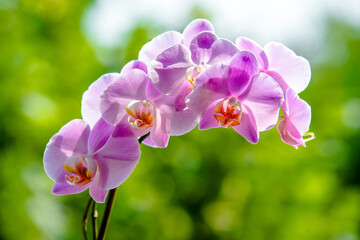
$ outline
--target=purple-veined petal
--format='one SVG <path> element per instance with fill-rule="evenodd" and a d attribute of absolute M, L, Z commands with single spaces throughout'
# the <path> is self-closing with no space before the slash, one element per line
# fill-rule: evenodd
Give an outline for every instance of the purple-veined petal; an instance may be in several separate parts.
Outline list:
<path fill-rule="evenodd" d="M 156 60 L 151 62 L 149 66 L 149 76 L 155 88 L 162 93 L 166 94 L 170 94 L 175 91 L 178 86 L 180 86 L 183 81 L 186 81 L 185 76 L 187 69 L 195 65 L 191 62 L 190 51 L 185 46 L 178 44 L 166 50 L 159 55 Z"/>
<path fill-rule="evenodd" d="M 88 124 L 82 120 L 76 119 L 71 121 L 62 127 L 57 134 L 52 137 L 46 147 L 43 160 L 44 164 L 45 171 L 52 180 L 56 182 L 65 182 L 64 175 L 65 177 L 66 172 L 64 169 L 64 164 L 67 157 L 75 155 L 85 155 L 88 151 L 87 145 L 90 132 L 90 128 Z"/>
<path fill-rule="evenodd" d="M 214 114 L 214 109 L 217 102 L 215 102 L 210 105 L 210 107 L 204 112 L 205 113 L 201 115 L 199 125 L 199 130 L 206 130 L 211 128 L 215 128 L 219 127 L 219 122 L 215 119 Z"/>
<path fill-rule="evenodd" d="M 214 29 L 212 25 L 208 20 L 202 19 L 198 19 L 194 20 L 187 25 L 183 32 L 183 42 L 185 46 L 189 47 L 191 42 L 195 36 L 201 32 L 205 31 L 214 32 Z"/>
<path fill-rule="evenodd" d="M 83 186 L 77 186 L 69 185 L 69 184 L 65 182 L 66 183 L 58 183 L 56 182 L 53 187 L 52 189 L 52 193 L 55 195 L 63 195 L 74 194 L 82 192 L 86 190 L 89 186 L 89 184 L 87 184 Z"/>
<path fill-rule="evenodd" d="M 239 50 L 232 42 L 226 39 L 217 39 L 212 45 L 210 51 L 210 57 L 207 63 L 207 64 L 212 65 L 220 63 L 225 64 L 229 64 L 232 58 Z"/>
<path fill-rule="evenodd" d="M 143 62 L 138 60 L 135 60 L 128 62 L 122 69 L 120 73 L 121 74 L 122 74 L 128 71 L 133 69 L 137 69 L 141 70 L 147 74 L 148 73 L 147 69 L 147 65 Z"/>
<path fill-rule="evenodd" d="M 182 34 L 178 32 L 174 31 L 167 31 L 154 38 L 143 46 L 139 52 L 139 54 L 138 59 L 143 62 L 147 64 L 149 64 L 152 60 L 156 59 L 159 54 L 160 54 L 168 48 L 177 44 L 180 44 L 182 40 Z"/>
<path fill-rule="evenodd" d="M 247 140 L 251 143 L 256 144 L 259 140 L 259 132 L 256 125 L 256 121 L 250 109 L 249 110 L 246 106 L 242 106 L 242 114 L 239 125 L 233 127 L 233 129 L 241 135 Z"/>
<path fill-rule="evenodd" d="M 89 153 L 94 153 L 100 149 L 102 147 L 103 147 L 106 142 L 111 135 L 115 127 L 111 125 L 106 122 L 105 121 L 105 120 L 101 118 L 95 125 L 90 134 L 88 145 L 89 149 Z"/>
<path fill-rule="evenodd" d="M 300 145 L 305 147 L 305 143 L 302 138 L 302 137 L 296 128 L 291 122 L 290 120 L 286 119 L 285 120 L 281 120 L 277 125 L 277 128 L 280 135 L 280 137 L 282 140 L 284 142 L 295 147 L 296 149 L 298 148 L 297 145 Z"/>
<path fill-rule="evenodd" d="M 240 37 L 236 39 L 236 44 L 238 48 L 242 51 L 246 50 L 252 52 L 256 57 L 258 61 L 260 70 L 267 70 L 267 69 L 269 65 L 268 59 L 265 52 L 264 51 L 260 45 L 253 41 L 247 38 L 243 37 Z"/>
<path fill-rule="evenodd" d="M 239 95 L 246 90 L 252 77 L 258 73 L 258 66 L 256 58 L 254 54 L 248 51 L 241 51 L 234 56 L 230 63 L 228 74 L 229 87 L 230 91 L 234 96 Z"/>
<path fill-rule="evenodd" d="M 279 111 L 283 100 L 283 93 L 280 87 L 273 78 L 264 73 L 260 73 L 251 80 L 249 87 L 243 95 L 239 96 L 240 101 L 250 109 L 255 117 L 258 130 L 261 131 L 267 130 L 273 127 L 277 123 Z"/>
<path fill-rule="evenodd" d="M 302 136 L 304 135 L 309 128 L 311 120 L 311 108 L 304 100 L 300 99 L 298 95 L 291 89 L 290 88 L 286 90 L 285 100 L 285 104 L 288 110 L 288 117 Z"/>
<path fill-rule="evenodd" d="M 147 75 L 142 71 L 138 69 L 133 69 L 130 71 L 128 71 L 121 75 L 121 77 L 115 82 L 109 85 L 102 95 L 100 102 L 100 109 L 102 113 L 104 120 L 110 124 L 115 125 L 120 122 L 122 118 L 126 115 L 125 109 L 128 103 L 132 100 L 141 100 L 146 99 L 146 87 L 148 80 Z"/>
<path fill-rule="evenodd" d="M 137 138 L 133 137 L 128 138 L 124 137 L 125 138 L 120 137 L 116 138 L 110 137 L 106 144 L 93 156 L 97 161 L 99 168 L 100 175 L 99 184 L 99 188 L 107 190 L 112 189 L 117 187 L 127 179 L 130 175 L 138 162 L 140 155 L 140 149 L 139 144 Z"/>
<path fill-rule="evenodd" d="M 105 74 L 103 75 L 89 86 L 88 90 L 85 91 L 82 97 L 81 107 L 81 111 L 82 117 L 92 128 L 101 116 L 100 107 L 100 97 L 101 95 L 108 85 L 115 81 L 119 78 L 120 74 L 118 73 L 108 73 L 110 74 Z"/>
<path fill-rule="evenodd" d="M 202 32 L 195 36 L 195 37 L 191 42 L 189 48 L 191 52 L 191 57 L 193 62 L 197 65 L 204 64 L 208 62 L 210 56 L 212 43 L 213 44 L 217 39 L 217 37 L 214 33 L 210 32 Z"/>
<path fill-rule="evenodd" d="M 200 114 L 204 113 L 214 101 L 230 96 L 230 92 L 228 86 L 228 79 L 226 78 L 228 71 L 228 67 L 224 65 L 219 64 L 211 67 L 202 73 L 196 80 L 193 91 L 186 97 L 186 103 L 189 108 L 195 113 Z"/>
<path fill-rule="evenodd" d="M 298 56 L 291 50 L 282 44 L 280 43 L 271 42 L 265 45 L 264 50 L 265 51 L 269 61 L 269 71 L 274 71 L 278 73 L 284 80 L 296 93 L 300 93 L 306 88 L 309 83 L 311 76 L 311 71 L 309 62 L 305 58 Z"/>
<path fill-rule="evenodd" d="M 104 203 L 108 192 L 108 190 L 104 190 L 99 188 L 99 181 L 100 177 L 99 171 L 95 176 L 90 184 L 89 189 L 90 196 L 98 203 Z"/>

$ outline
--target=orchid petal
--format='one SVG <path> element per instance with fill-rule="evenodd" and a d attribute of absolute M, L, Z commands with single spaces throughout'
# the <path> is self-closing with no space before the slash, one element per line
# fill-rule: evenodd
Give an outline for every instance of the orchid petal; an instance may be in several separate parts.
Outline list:
<path fill-rule="evenodd" d="M 134 60 L 129 62 L 122 68 L 122 69 L 120 73 L 120 74 L 124 74 L 124 73 L 133 69 L 137 69 L 141 70 L 145 73 L 147 74 L 148 73 L 147 69 L 147 65 L 143 62 L 138 60 Z"/>
<path fill-rule="evenodd" d="M 85 191 L 89 186 L 89 184 L 83 185 L 85 186 L 77 186 L 69 185 L 69 184 L 65 182 L 66 183 L 60 183 L 56 182 L 53 187 L 52 189 L 52 193 L 55 195 L 61 195 L 76 194 Z"/>
<path fill-rule="evenodd" d="M 88 144 L 89 149 L 89 153 L 94 153 L 104 146 L 104 145 L 112 133 L 115 127 L 111 125 L 106 122 L 101 118 L 95 125 L 93 129 L 90 134 Z"/>
<path fill-rule="evenodd" d="M 264 73 L 260 73 L 253 78 L 247 90 L 243 95 L 239 97 L 244 105 L 250 108 L 256 120 L 257 127 L 259 131 L 267 130 L 273 127 L 277 123 L 279 111 L 283 100 L 283 94 L 282 90 L 273 78 Z"/>
<path fill-rule="evenodd" d="M 164 148 L 168 145 L 170 129 L 169 130 L 170 125 L 169 120 L 160 114 L 159 110 L 156 111 L 156 116 L 155 123 L 154 127 L 150 134 L 151 141 L 156 145 L 156 147 Z"/>
<path fill-rule="evenodd" d="M 304 141 L 303 140 L 301 135 L 296 128 L 291 122 L 290 120 L 286 119 L 285 120 L 281 120 L 277 125 L 277 129 L 283 142 L 284 142 L 295 147 L 296 149 L 298 148 L 297 145 L 306 146 Z"/>
<path fill-rule="evenodd" d="M 90 184 L 89 189 L 90 196 L 98 203 L 104 203 L 108 192 L 108 190 L 104 190 L 99 188 L 99 179 L 100 181 L 99 173 L 97 173 Z"/>
<path fill-rule="evenodd" d="M 233 95 L 240 95 L 248 87 L 250 80 L 254 75 L 258 73 L 258 68 L 257 61 L 253 53 L 246 51 L 241 51 L 235 55 L 231 61 L 228 74 L 229 82 L 229 89 Z"/>
<path fill-rule="evenodd" d="M 120 122 L 122 118 L 127 114 L 125 110 L 128 103 L 132 100 L 141 100 L 146 99 L 146 87 L 148 79 L 147 75 L 142 71 L 138 69 L 133 69 L 130 71 L 128 71 L 121 75 L 121 77 L 115 82 L 109 85 L 101 97 L 100 105 L 100 109 L 102 113 L 104 120 L 110 124 L 115 125 Z"/>
<path fill-rule="evenodd" d="M 300 93 L 306 88 L 309 83 L 311 76 L 311 71 L 309 62 L 305 58 L 298 56 L 291 50 L 282 44 L 274 42 L 270 42 L 263 48 L 269 60 L 269 70 L 277 72 L 285 81 L 296 93 Z"/>
<path fill-rule="evenodd" d="M 243 106 L 242 111 L 243 111 L 239 125 L 233 127 L 233 129 L 241 135 L 247 140 L 251 143 L 256 144 L 259 140 L 259 132 L 256 125 L 256 121 L 253 114 L 252 115 L 252 111 L 245 106 Z"/>
<path fill-rule="evenodd" d="M 243 37 L 240 37 L 236 39 L 236 44 L 238 48 L 242 51 L 246 50 L 252 52 L 256 57 L 259 64 L 259 68 L 262 70 L 267 70 L 267 69 L 269 65 L 268 59 L 265 52 L 264 51 L 260 45 L 253 41 L 247 38 Z"/>
<path fill-rule="evenodd" d="M 186 81 L 185 74 L 188 68 L 194 66 L 191 60 L 190 55 L 190 51 L 185 46 L 178 44 L 166 50 L 159 55 L 149 66 L 149 76 L 155 88 L 162 93 L 167 94 L 171 94 L 184 81 Z"/>
<path fill-rule="evenodd" d="M 211 49 L 212 44 L 217 40 L 217 36 L 213 33 L 211 32 L 201 32 L 191 41 L 189 49 L 190 48 L 192 61 L 197 65 L 201 64 L 205 64 L 209 60 Z"/>
<path fill-rule="evenodd" d="M 71 121 L 61 128 L 58 133 L 53 136 L 50 140 L 46 147 L 43 160 L 44 164 L 45 171 L 52 180 L 56 182 L 65 182 L 64 178 L 66 173 L 64 169 L 64 164 L 66 160 L 69 156 L 86 154 L 88 150 L 87 145 L 88 139 L 90 132 L 90 128 L 88 124 L 82 120 L 76 119 Z"/>
<path fill-rule="evenodd" d="M 199 124 L 199 130 L 206 130 L 211 128 L 215 128 L 219 127 L 219 123 L 214 116 L 214 110 L 215 106 L 217 103 L 215 102 L 210 105 L 210 106 L 201 116 Z"/>
<path fill-rule="evenodd" d="M 146 64 L 150 64 L 151 61 L 155 59 L 160 54 L 167 49 L 174 45 L 179 44 L 180 44 L 182 40 L 182 36 L 179 32 L 173 31 L 167 31 L 154 38 L 143 46 L 139 52 L 139 54 L 138 59 Z"/>
<path fill-rule="evenodd" d="M 194 20 L 187 25 L 183 32 L 183 42 L 185 46 L 189 47 L 191 42 L 195 36 L 201 32 L 205 31 L 214 32 L 214 29 L 212 25 L 208 20 L 202 19 L 198 19 Z"/>
<path fill-rule="evenodd" d="M 140 157 L 140 151 L 139 144 L 137 138 L 133 137 L 116 138 L 110 137 L 106 144 L 93 156 L 97 161 L 99 167 L 100 175 L 99 184 L 99 188 L 106 190 L 116 188 L 128 178 L 137 164 Z"/>
<path fill-rule="evenodd" d="M 100 107 L 100 97 L 103 92 L 106 88 L 110 84 L 118 79 L 120 75 L 119 73 L 108 73 L 110 74 L 105 74 L 103 75 L 89 86 L 88 90 L 85 91 L 82 98 L 81 106 L 81 110 L 82 118 L 91 126 L 89 127 L 93 127 L 101 116 Z"/>
<path fill-rule="evenodd" d="M 220 63 L 225 64 L 229 64 L 232 58 L 239 50 L 232 42 L 226 39 L 217 39 L 212 45 L 210 51 L 210 56 L 208 61 L 207 64 L 212 65 Z"/>
<path fill-rule="evenodd" d="M 289 88 L 286 92 L 285 99 L 285 103 L 288 110 L 288 114 L 291 121 L 302 136 L 304 135 L 309 128 L 311 120 L 311 107 L 303 100 L 299 98 L 299 97 L 293 90 Z"/>

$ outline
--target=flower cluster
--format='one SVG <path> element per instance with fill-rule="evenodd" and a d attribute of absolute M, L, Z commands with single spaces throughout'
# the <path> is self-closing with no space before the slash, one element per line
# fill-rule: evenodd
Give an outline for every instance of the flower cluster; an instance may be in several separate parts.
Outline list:
<path fill-rule="evenodd" d="M 262 47 L 248 38 L 239 37 L 235 43 L 217 36 L 211 23 L 206 20 L 198 19 L 191 22 L 182 33 L 171 31 L 163 33 L 144 45 L 140 51 L 138 59 L 127 63 L 120 73 L 105 74 L 95 81 L 83 95 L 81 113 L 84 120 L 72 120 L 50 139 L 45 151 L 44 158 L 45 171 L 55 183 L 52 192 L 59 195 L 82 192 L 88 188 L 93 199 L 98 202 L 104 202 L 108 190 L 118 187 L 131 173 L 139 160 L 140 152 L 138 138 L 147 134 L 144 144 L 154 147 L 165 148 L 168 144 L 170 136 L 184 135 L 198 125 L 200 130 L 219 127 L 232 128 L 250 142 L 256 144 L 259 140 L 259 132 L 271 129 L 276 125 L 281 138 L 284 142 L 297 148 L 298 145 L 305 146 L 305 142 L 313 138 L 313 134 L 307 132 L 311 119 L 311 110 L 309 105 L 297 95 L 308 86 L 311 75 L 310 65 L 308 61 L 280 43 L 271 42 Z M 279 117 L 280 108 L 284 114 Z"/>

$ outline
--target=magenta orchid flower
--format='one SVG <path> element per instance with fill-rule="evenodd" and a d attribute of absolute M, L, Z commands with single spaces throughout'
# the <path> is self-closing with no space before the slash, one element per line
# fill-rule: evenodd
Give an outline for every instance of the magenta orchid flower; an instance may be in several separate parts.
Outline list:
<path fill-rule="evenodd" d="M 202 19 L 198 19 L 191 22 L 185 29 L 182 34 L 172 31 L 166 32 L 158 36 L 143 46 L 139 53 L 139 60 L 144 61 L 149 67 L 149 75 L 154 87 L 162 93 L 171 95 L 175 95 L 180 92 L 184 95 L 190 93 L 195 83 L 196 79 L 204 70 L 217 63 L 228 63 L 233 56 L 240 50 L 231 42 L 225 39 L 219 39 L 214 33 L 212 24 L 206 20 Z M 186 91 L 186 93 L 181 92 Z"/>
<path fill-rule="evenodd" d="M 311 76 L 311 71 L 309 62 L 305 58 L 298 56 L 291 50 L 282 44 L 281 43 L 273 42 L 266 44 L 264 48 L 248 38 L 240 37 L 236 40 L 236 45 L 241 50 L 247 50 L 253 52 L 259 62 L 259 70 L 266 73 L 274 78 L 279 84 L 283 90 L 284 94 L 288 87 L 291 87 L 297 94 L 303 91 L 308 86 Z"/>
<path fill-rule="evenodd" d="M 281 116 L 282 120 L 278 123 L 277 128 L 279 132 L 281 139 L 286 143 L 293 146 L 297 149 L 297 145 L 305 146 L 305 142 L 309 141 L 314 139 L 314 134 L 306 131 L 310 128 L 309 127 L 311 120 L 311 108 L 304 100 L 300 99 L 296 93 L 290 88 L 288 88 L 284 97 L 285 97 L 283 110 L 284 112 L 284 116 Z M 309 137 L 305 139 L 303 137 Z"/>
<path fill-rule="evenodd" d="M 47 174 L 55 183 L 52 190 L 52 194 L 59 195 L 73 194 L 82 192 L 89 188 L 90 196 L 97 202 L 104 202 L 109 189 L 115 188 L 127 179 L 135 167 L 140 157 L 140 147 L 137 139 L 130 131 L 123 131 L 121 137 L 119 131 L 115 139 L 112 135 L 114 127 L 108 124 L 101 118 L 90 131 L 90 127 L 85 121 L 76 119 L 71 121 L 61 128 L 59 132 L 52 137 L 46 147 L 44 155 L 44 167 Z"/>
<path fill-rule="evenodd" d="M 200 75 L 195 83 L 194 90 L 187 96 L 186 101 L 189 108 L 200 115 L 199 129 L 203 130 L 217 127 L 232 128 L 252 143 L 257 143 L 259 139 L 259 131 L 263 131 L 272 128 L 276 123 L 278 119 L 278 113 L 283 100 L 283 94 L 281 89 L 277 83 L 269 76 L 263 73 L 259 73 L 256 57 L 250 51 L 242 51 L 235 55 L 228 66 L 222 64 L 214 65 Z"/>
<path fill-rule="evenodd" d="M 118 128 L 121 132 L 125 125 L 130 127 L 136 136 L 142 136 L 149 132 L 151 136 L 144 141 L 145 144 L 155 147 L 166 147 L 168 143 L 170 135 L 183 135 L 195 127 L 198 121 L 198 115 L 187 109 L 184 100 L 185 96 L 181 95 L 173 96 L 169 96 L 159 93 L 153 86 L 147 74 L 147 69 L 145 64 L 140 61 L 131 61 L 123 70 L 117 80 L 108 86 L 101 97 L 100 106 L 102 117 L 111 125 L 124 124 L 116 128 L 113 136 L 117 136 Z"/>

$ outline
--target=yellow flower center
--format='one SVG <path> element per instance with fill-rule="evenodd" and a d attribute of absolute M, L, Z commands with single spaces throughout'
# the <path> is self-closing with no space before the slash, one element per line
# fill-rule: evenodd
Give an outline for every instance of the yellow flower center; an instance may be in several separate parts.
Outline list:
<path fill-rule="evenodd" d="M 237 103 L 236 98 L 232 97 L 233 98 L 223 100 L 217 103 L 214 109 L 214 115 L 215 119 L 219 122 L 220 126 L 226 128 L 230 128 L 236 126 L 240 124 L 241 114 L 242 114 L 241 105 Z"/>

